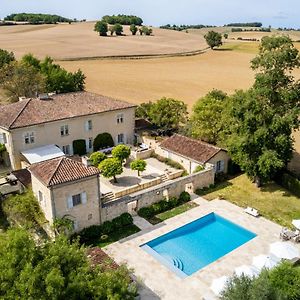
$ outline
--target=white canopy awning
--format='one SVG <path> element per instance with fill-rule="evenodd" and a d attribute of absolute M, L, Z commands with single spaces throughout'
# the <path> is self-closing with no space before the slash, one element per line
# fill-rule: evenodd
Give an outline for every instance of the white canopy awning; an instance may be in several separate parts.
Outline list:
<path fill-rule="evenodd" d="M 21 152 L 23 156 L 27 159 L 30 164 L 32 164 L 52 159 L 60 157 L 65 156 L 65 155 L 59 147 L 55 145 L 47 145 L 41 147 L 35 148 Z"/>
<path fill-rule="evenodd" d="M 291 260 L 300 256 L 298 255 L 300 254 L 298 249 L 290 243 L 284 242 L 275 242 L 270 245 L 270 253 L 282 259 L 289 259 Z"/>

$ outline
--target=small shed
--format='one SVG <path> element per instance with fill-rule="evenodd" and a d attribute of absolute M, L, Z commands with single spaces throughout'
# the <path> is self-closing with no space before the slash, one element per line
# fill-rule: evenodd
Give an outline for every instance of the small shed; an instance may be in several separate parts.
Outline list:
<path fill-rule="evenodd" d="M 183 165 L 186 170 L 191 174 L 194 172 L 199 165 L 204 166 L 207 164 L 212 164 L 216 173 L 227 173 L 228 169 L 228 163 L 230 158 L 226 150 L 199 140 L 176 134 L 171 137 L 165 140 L 160 144 L 161 152 L 160 154 L 167 158 L 171 159 Z"/>

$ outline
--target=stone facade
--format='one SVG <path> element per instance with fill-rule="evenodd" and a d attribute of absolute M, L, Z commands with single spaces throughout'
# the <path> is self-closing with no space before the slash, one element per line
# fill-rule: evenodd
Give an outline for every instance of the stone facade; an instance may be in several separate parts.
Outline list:
<path fill-rule="evenodd" d="M 72 145 L 74 140 L 81 139 L 86 140 L 87 148 L 87 152 L 91 152 L 93 148 L 88 148 L 89 141 L 90 137 L 93 140 L 99 133 L 107 132 L 111 134 L 116 144 L 118 144 L 118 134 L 124 134 L 124 143 L 133 144 L 134 140 L 134 120 L 135 108 L 127 108 L 121 110 L 104 112 L 92 115 L 50 122 L 38 125 L 15 129 L 9 131 L 2 128 L 0 128 L 0 136 L 4 133 L 6 137 L 6 141 L 5 145 L 9 154 L 11 164 L 13 169 L 21 169 L 21 162 L 23 158 L 20 152 L 27 150 L 47 145 L 54 144 L 63 149 L 64 146 L 69 146 L 71 156 L 73 153 Z M 25 144 L 24 137 L 26 133 L 34 133 L 34 143 Z M 67 124 L 69 133 L 67 135 L 61 136 L 61 126 L 63 126 Z M 86 121 L 92 121 L 92 130 L 87 130 L 86 125 Z M 123 123 L 117 123 L 117 116 L 123 113 Z"/>
<path fill-rule="evenodd" d="M 61 218 L 66 217 L 73 221 L 74 221 L 74 229 L 77 231 L 89 226 L 99 224 L 102 222 L 100 218 L 100 199 L 99 180 L 99 176 L 93 176 L 79 180 L 50 187 L 47 187 L 34 176 L 32 176 L 32 187 L 34 195 L 36 196 L 44 213 L 47 220 L 48 220 L 51 225 L 56 218 Z M 82 203 L 72 207 L 68 206 L 68 199 L 74 195 L 77 195 L 85 193 L 86 197 L 85 203 Z"/>
<path fill-rule="evenodd" d="M 141 208 L 148 206 L 154 203 L 158 202 L 164 198 L 177 197 L 184 191 L 191 193 L 198 189 L 214 184 L 214 171 L 212 167 L 209 168 L 200 172 L 187 176 L 172 180 L 171 182 L 167 182 L 163 183 L 151 188 L 121 198 L 114 201 L 108 202 L 102 205 L 102 222 L 113 219 L 123 213 L 127 212 L 131 213 L 135 212 Z"/>

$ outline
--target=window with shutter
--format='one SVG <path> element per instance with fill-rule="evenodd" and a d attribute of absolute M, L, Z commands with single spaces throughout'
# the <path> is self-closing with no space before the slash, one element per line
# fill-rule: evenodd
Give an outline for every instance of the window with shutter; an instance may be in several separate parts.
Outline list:
<path fill-rule="evenodd" d="M 81 198 L 82 204 L 86 204 L 87 202 L 87 196 L 86 192 L 82 192 L 84 193 L 81 193 Z"/>

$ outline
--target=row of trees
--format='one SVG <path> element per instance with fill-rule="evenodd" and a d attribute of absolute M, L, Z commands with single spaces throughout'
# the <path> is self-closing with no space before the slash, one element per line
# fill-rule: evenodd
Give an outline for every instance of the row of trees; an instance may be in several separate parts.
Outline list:
<path fill-rule="evenodd" d="M 137 26 L 141 26 L 143 23 L 143 22 L 142 18 L 132 15 L 128 15 L 120 14 L 118 15 L 107 15 L 102 17 L 102 21 L 109 24 L 114 24 L 129 25 L 133 24 Z"/>
<path fill-rule="evenodd" d="M 200 24 L 196 25 L 180 25 L 172 24 L 174 25 L 168 24 L 160 26 L 161 29 L 167 29 L 171 30 L 182 31 L 190 29 L 194 29 L 211 28 L 216 26 L 204 25 Z"/>
<path fill-rule="evenodd" d="M 46 14 L 25 13 L 15 13 L 17 14 L 12 14 L 5 17 L 4 19 L 5 21 L 22 22 L 28 22 L 31 24 L 53 24 L 65 22 L 69 23 L 74 21 L 71 19 L 56 15 Z"/>
<path fill-rule="evenodd" d="M 262 23 L 260 22 L 250 22 L 246 23 L 230 23 L 223 26 L 230 27 L 262 27 Z"/>
<path fill-rule="evenodd" d="M 123 164 L 129 157 L 131 153 L 130 147 L 123 145 L 117 145 L 112 151 L 112 158 L 108 158 L 104 153 L 100 152 L 95 152 L 90 155 L 90 159 L 93 166 L 100 168 L 101 173 L 104 177 L 109 178 L 113 177 L 115 183 L 117 183 L 117 179 L 116 176 L 123 173 Z M 138 159 L 131 162 L 130 166 L 132 170 L 138 171 L 138 176 L 140 176 L 140 172 L 144 171 L 147 165 L 145 160 Z"/>
<path fill-rule="evenodd" d="M 109 26 L 109 23 L 106 22 L 102 20 L 97 22 L 94 27 L 94 31 L 98 32 L 100 36 L 106 36 L 109 31 L 111 36 L 115 33 L 118 37 L 119 36 L 123 35 L 123 26 L 119 23 L 114 24 Z M 152 29 L 146 26 L 138 27 L 134 24 L 130 24 L 130 30 L 132 34 L 132 35 L 136 35 L 137 31 L 141 35 L 151 35 L 152 33 Z"/>
<path fill-rule="evenodd" d="M 35 97 L 37 94 L 49 92 L 55 92 L 59 93 L 81 91 L 85 89 L 85 76 L 80 69 L 73 73 L 67 71 L 59 65 L 54 63 L 52 57 L 47 57 L 43 60 L 39 60 L 31 54 L 24 55 L 19 61 L 16 61 L 13 53 L 4 50 L 0 50 L 0 86 L 5 92 L 11 102 L 18 101 L 18 98 L 22 96 L 29 97 Z"/>

